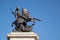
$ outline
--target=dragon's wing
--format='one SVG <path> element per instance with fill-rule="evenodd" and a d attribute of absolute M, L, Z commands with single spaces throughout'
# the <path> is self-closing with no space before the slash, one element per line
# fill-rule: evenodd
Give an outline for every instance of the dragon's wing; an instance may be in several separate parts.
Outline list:
<path fill-rule="evenodd" d="M 31 16 L 28 11 L 24 8 L 22 8 L 22 16 L 26 19 L 30 19 L 31 17 Z"/>

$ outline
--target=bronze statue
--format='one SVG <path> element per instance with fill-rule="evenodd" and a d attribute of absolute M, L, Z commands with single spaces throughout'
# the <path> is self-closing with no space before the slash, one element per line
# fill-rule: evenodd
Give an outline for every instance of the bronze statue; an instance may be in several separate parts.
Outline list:
<path fill-rule="evenodd" d="M 11 10 L 13 15 L 14 15 L 16 19 L 12 24 L 12 26 L 15 25 L 15 29 L 14 27 L 13 31 L 19 31 L 24 32 L 28 32 L 32 31 L 32 27 L 35 23 L 35 20 L 41 21 L 41 20 L 34 18 L 32 18 L 28 11 L 26 9 L 22 8 L 22 16 L 20 13 L 19 7 L 17 7 L 15 11 L 15 13 Z M 27 25 L 27 22 L 33 22 L 33 24 L 31 25 Z"/>

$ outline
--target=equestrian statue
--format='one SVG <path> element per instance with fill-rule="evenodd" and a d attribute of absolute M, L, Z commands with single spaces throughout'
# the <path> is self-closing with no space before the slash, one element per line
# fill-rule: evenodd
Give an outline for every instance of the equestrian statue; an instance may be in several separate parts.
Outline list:
<path fill-rule="evenodd" d="M 11 9 L 13 16 L 14 14 L 15 20 L 16 21 L 12 22 L 12 26 L 14 26 L 14 27 L 13 31 L 24 32 L 28 32 L 32 31 L 32 26 L 34 26 L 36 19 L 38 21 L 42 21 L 38 19 L 32 17 L 28 11 L 24 8 L 22 8 L 22 13 L 20 13 L 19 7 L 16 7 L 15 13 L 12 9 Z M 27 23 L 29 22 L 33 22 L 33 24 L 29 25 Z"/>

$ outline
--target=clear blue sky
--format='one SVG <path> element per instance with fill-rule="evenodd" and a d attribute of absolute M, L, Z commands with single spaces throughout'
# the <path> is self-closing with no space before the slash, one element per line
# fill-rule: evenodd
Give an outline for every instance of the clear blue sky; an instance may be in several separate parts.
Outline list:
<path fill-rule="evenodd" d="M 11 13 L 10 9 L 11 7 L 14 11 L 17 5 L 18 6 L 19 4 L 20 7 L 20 11 L 22 7 L 26 8 L 28 11 L 29 9 L 29 11 L 32 16 L 40 19 L 41 17 L 42 21 L 40 22 L 36 22 L 35 26 L 33 27 L 33 31 L 39 35 L 39 40 L 60 40 L 60 0 L 0 0 L 0 40 L 7 40 L 7 33 L 10 33 L 12 31 L 13 27 L 11 27 L 11 23 L 14 21 L 14 17 Z"/>

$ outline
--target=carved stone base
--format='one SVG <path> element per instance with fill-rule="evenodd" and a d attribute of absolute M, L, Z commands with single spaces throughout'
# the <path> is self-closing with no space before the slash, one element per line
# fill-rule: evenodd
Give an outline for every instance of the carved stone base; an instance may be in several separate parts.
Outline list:
<path fill-rule="evenodd" d="M 10 40 L 38 40 L 38 38 L 37 34 L 36 34 L 33 32 L 12 32 L 8 34 L 7 35 L 7 39 Z"/>

